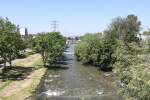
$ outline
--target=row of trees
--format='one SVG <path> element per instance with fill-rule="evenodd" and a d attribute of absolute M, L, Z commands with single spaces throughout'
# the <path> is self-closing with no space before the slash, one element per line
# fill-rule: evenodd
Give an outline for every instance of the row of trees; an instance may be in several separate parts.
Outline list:
<path fill-rule="evenodd" d="M 57 32 L 38 33 L 35 37 L 31 36 L 28 36 L 28 38 L 24 39 L 21 37 L 19 30 L 19 26 L 17 26 L 8 20 L 8 18 L 0 18 L 0 59 L 3 61 L 5 69 L 7 69 L 6 62 L 9 62 L 11 68 L 12 64 L 12 60 L 18 57 L 22 52 L 20 51 L 24 51 L 27 48 L 29 48 L 35 51 L 36 52 L 41 54 L 43 61 L 43 62 L 46 67 L 46 64 L 53 64 L 53 63 L 61 58 L 66 47 L 66 38 L 59 34 L 61 33 Z"/>
<path fill-rule="evenodd" d="M 12 63 L 11 63 L 13 59 L 15 59 L 19 53 L 19 51 L 24 49 L 25 47 L 25 46 L 22 39 L 20 34 L 19 31 L 19 26 L 17 26 L 8 20 L 8 18 L 0 18 L 0 58 L 3 60 L 5 69 L 6 67 L 6 62 L 9 62 L 10 66 L 11 66 Z"/>
<path fill-rule="evenodd" d="M 37 52 L 41 54 L 44 65 L 45 67 L 47 64 L 50 65 L 54 63 L 58 60 L 63 56 L 63 53 L 66 48 L 66 38 L 59 34 L 61 33 L 57 32 L 49 32 L 51 33 L 47 32 L 49 33 L 39 33 L 34 39 L 33 44 L 34 48 L 36 51 Z"/>
<path fill-rule="evenodd" d="M 109 69 L 114 68 L 113 71 L 117 74 L 120 79 L 122 86 L 120 90 L 120 92 L 126 99 L 135 100 L 149 100 L 150 98 L 150 94 L 149 96 L 150 90 L 150 83 L 149 78 L 150 80 L 150 75 L 149 70 L 150 70 L 148 58 L 148 54 L 143 47 L 142 43 L 138 37 L 139 32 L 141 23 L 135 15 L 129 15 L 126 17 L 119 17 L 113 20 L 108 29 L 103 32 L 103 35 L 99 33 L 95 34 L 87 34 L 81 38 L 81 41 L 76 45 L 75 52 L 77 56 L 78 60 L 79 60 L 84 63 L 92 64 L 97 66 L 104 70 L 108 70 Z"/>

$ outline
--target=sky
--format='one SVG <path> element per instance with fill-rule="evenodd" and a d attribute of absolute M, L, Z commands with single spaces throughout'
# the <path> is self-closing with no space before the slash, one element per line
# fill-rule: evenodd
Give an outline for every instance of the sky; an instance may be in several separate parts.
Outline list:
<path fill-rule="evenodd" d="M 47 32 L 52 31 L 52 25 L 51 25 L 53 20 L 57 20 L 59 25 L 58 29 L 63 35 L 68 36 L 75 36 L 82 35 L 86 33 L 102 32 L 106 29 L 113 19 L 119 16 L 125 17 L 130 14 L 133 14 L 137 16 L 142 23 L 141 28 L 142 26 L 141 31 L 145 30 L 149 28 L 150 28 L 150 0 L 1 0 L 0 3 L 0 16 L 3 17 L 8 17 L 10 21 L 18 25 L 20 25 L 20 27 L 27 27 L 29 33 Z"/>

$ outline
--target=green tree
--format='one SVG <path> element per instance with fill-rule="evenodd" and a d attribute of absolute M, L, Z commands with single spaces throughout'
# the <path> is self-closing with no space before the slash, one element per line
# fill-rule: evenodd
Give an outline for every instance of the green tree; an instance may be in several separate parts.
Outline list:
<path fill-rule="evenodd" d="M 48 33 L 42 33 L 37 35 L 35 39 L 36 47 L 36 51 L 40 53 L 42 56 L 43 62 L 46 67 L 46 64 L 51 64 L 55 63 L 55 61 L 59 60 L 61 58 L 66 47 L 66 40 L 62 35 L 61 36 L 59 32 L 52 32 Z"/>
<path fill-rule="evenodd" d="M 118 41 L 118 45 L 116 51 L 117 60 L 114 65 L 115 67 L 115 71 L 119 77 L 121 81 L 122 86 L 120 90 L 120 92 L 126 100 L 149 100 L 150 98 L 149 94 L 150 90 L 150 73 L 148 72 L 150 68 L 149 65 L 149 56 L 147 55 L 140 55 L 140 51 L 141 53 L 143 49 L 139 47 L 136 43 L 129 43 L 128 46 L 133 50 L 129 50 L 122 41 Z"/>
<path fill-rule="evenodd" d="M 49 57 L 48 61 L 50 65 L 51 64 L 55 63 L 55 61 L 59 60 L 63 55 L 63 53 L 66 47 L 66 37 L 65 39 L 62 35 L 61 36 L 59 32 L 50 32 L 52 33 L 48 33 L 48 37 L 50 37 L 48 39 L 50 47 L 49 50 L 49 54 L 48 52 L 49 56 Z"/>
<path fill-rule="evenodd" d="M 0 55 L 3 59 L 6 67 L 6 62 L 9 62 L 10 66 L 12 66 L 12 60 L 17 57 L 18 54 L 21 49 L 22 51 L 23 46 L 23 42 L 19 33 L 19 27 L 18 27 L 14 24 L 9 21 L 8 18 L 4 19 L 5 18 L 0 18 Z"/>
<path fill-rule="evenodd" d="M 115 60 L 113 56 L 114 50 L 114 44 L 113 46 L 114 41 L 112 41 L 112 39 L 101 35 L 100 33 L 96 34 L 86 34 L 86 35 L 82 37 L 81 41 L 76 45 L 75 49 L 75 53 L 77 57 L 77 59 L 81 61 L 82 63 L 91 64 L 97 66 L 99 66 L 102 70 L 106 70 L 111 69 L 112 65 L 113 64 Z"/>
<path fill-rule="evenodd" d="M 141 22 L 139 21 L 138 20 L 137 16 L 133 15 L 129 15 L 126 17 L 119 17 L 113 20 L 113 21 L 109 27 L 108 31 L 106 32 L 110 34 L 111 34 L 118 39 L 122 40 L 123 42 L 127 44 L 128 43 L 135 42 L 139 42 L 139 38 L 137 37 L 139 33 L 140 29 Z"/>
<path fill-rule="evenodd" d="M 89 33 L 87 34 L 81 38 L 81 41 L 76 45 L 75 49 L 76 55 L 79 61 L 80 60 L 83 61 L 81 62 L 85 64 L 88 63 L 92 63 L 97 60 L 98 45 L 97 45 L 100 41 L 99 42 L 100 38 L 101 37 L 94 35 L 96 34 L 91 34 Z"/>
<path fill-rule="evenodd" d="M 48 53 L 47 55 L 49 47 L 48 43 L 48 39 L 46 38 L 48 38 L 46 33 L 41 33 L 37 35 L 35 39 L 36 44 L 36 48 L 35 48 L 37 52 L 41 54 L 44 66 L 46 66 L 46 64 L 48 57 Z"/>

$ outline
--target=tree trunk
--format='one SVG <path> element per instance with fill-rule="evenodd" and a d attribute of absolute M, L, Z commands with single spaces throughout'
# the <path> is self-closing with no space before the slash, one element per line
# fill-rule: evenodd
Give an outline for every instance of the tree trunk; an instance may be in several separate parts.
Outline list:
<path fill-rule="evenodd" d="M 8 69 L 6 67 L 6 61 L 4 61 L 4 70 Z"/>
<path fill-rule="evenodd" d="M 12 58 L 10 54 L 9 59 L 9 68 L 13 67 L 12 66 Z"/>
<path fill-rule="evenodd" d="M 42 58 L 44 66 L 45 68 L 46 64 L 46 52 L 44 52 L 46 51 L 42 52 Z"/>
<path fill-rule="evenodd" d="M 12 61 L 10 59 L 9 64 L 11 68 L 12 66 Z"/>
<path fill-rule="evenodd" d="M 4 61 L 4 65 L 2 70 L 2 74 L 3 73 L 7 70 L 6 61 L 5 59 Z"/>

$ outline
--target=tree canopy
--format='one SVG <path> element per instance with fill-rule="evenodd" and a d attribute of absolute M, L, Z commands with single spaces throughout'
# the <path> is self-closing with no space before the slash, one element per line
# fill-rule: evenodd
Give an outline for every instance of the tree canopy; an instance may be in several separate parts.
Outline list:
<path fill-rule="evenodd" d="M 141 41 L 139 40 L 138 35 L 140 31 L 140 27 L 141 23 L 135 15 L 129 15 L 126 17 L 119 17 L 113 20 L 108 29 L 103 32 L 104 36 L 99 36 L 96 34 L 87 34 L 82 37 L 80 42 L 78 42 L 75 49 L 76 53 L 77 59 L 84 63 L 87 63 L 98 66 L 102 69 L 105 70 L 103 69 L 113 68 L 114 73 L 116 73 L 116 74 L 120 80 L 120 88 L 119 92 L 123 95 L 124 99 L 129 100 L 149 100 L 150 98 L 150 94 L 149 96 L 150 90 L 150 77 L 149 68 L 150 70 L 149 61 L 149 54 L 146 52 L 144 52 L 144 48 Z"/>
<path fill-rule="evenodd" d="M 9 62 L 11 67 L 11 62 L 15 57 L 16 59 L 18 52 L 19 54 L 19 50 L 22 50 L 24 46 L 23 43 L 23 41 L 19 32 L 19 27 L 9 21 L 8 18 L 0 18 L 0 56 L 4 61 L 4 63 Z"/>
<path fill-rule="evenodd" d="M 107 34 L 111 34 L 118 39 L 119 39 L 125 42 L 125 43 L 138 42 L 139 42 L 138 34 L 139 34 L 141 22 L 138 20 L 137 16 L 133 15 L 129 15 L 126 17 L 119 17 L 113 20 L 108 29 L 106 32 Z"/>
<path fill-rule="evenodd" d="M 36 51 L 40 53 L 42 56 L 43 62 L 46 67 L 46 64 L 52 64 L 56 61 L 60 59 L 58 58 L 61 58 L 66 47 L 66 38 L 59 34 L 61 33 L 58 32 L 50 32 L 46 33 L 39 33 L 35 38 L 35 47 Z"/>

